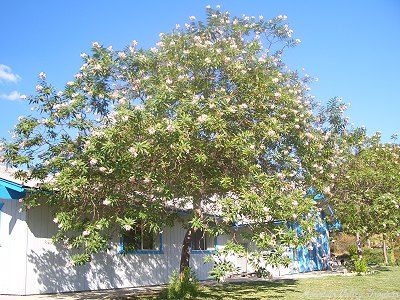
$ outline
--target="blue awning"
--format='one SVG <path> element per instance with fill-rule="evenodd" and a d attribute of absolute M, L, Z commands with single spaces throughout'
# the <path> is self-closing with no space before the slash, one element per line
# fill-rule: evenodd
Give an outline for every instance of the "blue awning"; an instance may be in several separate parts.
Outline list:
<path fill-rule="evenodd" d="M 0 199 L 11 200 L 17 200 L 22 198 L 26 196 L 26 192 L 25 188 L 21 185 L 17 183 L 1 178 L 0 179 Z"/>

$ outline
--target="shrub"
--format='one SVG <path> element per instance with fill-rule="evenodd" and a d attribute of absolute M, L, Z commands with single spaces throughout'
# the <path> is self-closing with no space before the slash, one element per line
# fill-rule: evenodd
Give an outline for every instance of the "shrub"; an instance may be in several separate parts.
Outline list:
<path fill-rule="evenodd" d="M 178 272 L 174 272 L 169 282 L 167 289 L 167 299 L 176 300 L 189 299 L 190 297 L 194 297 L 198 294 L 199 290 L 199 284 L 197 279 L 193 271 L 189 268 L 185 268 L 182 277 Z"/>
<path fill-rule="evenodd" d="M 354 262 L 354 266 L 355 270 L 358 275 L 367 273 L 369 271 L 367 259 L 364 257 L 358 257 L 358 259 L 355 259 Z"/>
<path fill-rule="evenodd" d="M 355 271 L 358 275 L 367 273 L 369 271 L 368 264 L 368 256 L 359 256 L 357 252 L 357 247 L 354 245 L 349 245 L 348 250 L 350 258 L 350 262 L 348 266 L 351 270 Z"/>
<path fill-rule="evenodd" d="M 358 256 L 357 251 L 357 246 L 353 245 L 349 245 L 348 250 L 349 256 L 352 258 L 356 256 Z"/>
<path fill-rule="evenodd" d="M 391 251 L 391 263 L 394 265 L 400 266 L 400 246 L 395 246 Z"/>
<path fill-rule="evenodd" d="M 218 282 L 223 282 L 229 276 L 238 272 L 239 272 L 239 268 L 236 267 L 232 261 L 228 258 L 232 256 L 244 257 L 247 255 L 246 251 L 243 245 L 229 241 L 224 247 L 212 252 L 212 255 L 207 255 L 204 262 L 214 264 L 210 272 L 210 276 Z"/>
<path fill-rule="evenodd" d="M 336 254 L 338 256 L 348 253 L 348 248 L 350 245 L 354 245 L 356 243 L 356 239 L 355 236 L 350 235 L 340 232 L 336 232 L 332 233 L 332 243 L 331 241 L 332 252 Z"/>
<path fill-rule="evenodd" d="M 370 265 L 377 265 L 384 264 L 384 258 L 382 249 L 376 248 L 365 248 L 363 254 L 364 255 Z"/>
<path fill-rule="evenodd" d="M 257 277 L 260 278 L 272 278 L 272 274 L 264 267 L 259 267 L 255 272 Z"/>
<path fill-rule="evenodd" d="M 218 282 L 223 282 L 228 275 L 237 272 L 238 270 L 231 261 L 222 261 L 220 262 L 215 262 L 209 274 L 213 278 Z"/>

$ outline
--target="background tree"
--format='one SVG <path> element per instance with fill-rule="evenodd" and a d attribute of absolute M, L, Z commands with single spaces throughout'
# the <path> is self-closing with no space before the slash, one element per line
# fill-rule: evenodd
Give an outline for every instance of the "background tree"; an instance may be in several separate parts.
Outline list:
<path fill-rule="evenodd" d="M 388 262 L 386 250 L 386 243 L 388 238 L 397 236 L 400 232 L 400 211 L 399 207 L 400 203 L 400 148 L 398 144 L 394 143 L 381 143 L 379 135 L 375 135 L 369 142 L 356 152 L 338 171 L 337 180 L 334 184 L 332 200 L 336 213 L 341 221 L 345 232 L 366 237 L 376 234 L 383 235 L 383 239 L 385 262 Z"/>
<path fill-rule="evenodd" d="M 227 232 L 237 242 L 233 224 L 245 224 L 249 228 L 247 238 L 261 249 L 280 249 L 308 241 L 313 233 L 316 212 L 313 200 L 303 196 L 307 187 L 329 188 L 326 178 L 343 153 L 340 146 L 345 130 L 341 128 L 343 105 L 333 99 L 328 109 L 317 114 L 306 84 L 309 78 L 300 78 L 296 72 L 289 71 L 281 59 L 284 49 L 300 42 L 292 38 L 292 31 L 285 22 L 286 16 L 279 16 L 271 20 L 249 17 L 238 18 L 208 7 L 206 23 L 192 18 L 183 27 L 177 26 L 170 34 L 160 34 L 160 41 L 150 49 L 138 49 L 136 41 L 121 52 L 94 42 L 91 55 L 82 54 L 83 64 L 73 81 L 68 82 L 64 90 L 59 92 L 47 82 L 45 74 L 41 72 L 36 95 L 27 99 L 37 112 L 20 119 L 15 128 L 13 140 L 6 143 L 4 154 L 7 163 L 22 169 L 18 174 L 22 179 L 33 178 L 41 182 L 41 189 L 29 195 L 24 201 L 27 207 L 47 203 L 55 209 L 55 221 L 60 228 L 56 238 L 81 252 L 72 258 L 75 265 L 90 261 L 91 254 L 107 247 L 111 236 L 122 229 L 128 231 L 138 224 L 157 232 L 176 218 L 176 210 L 188 209 L 191 214 L 182 221 L 187 231 L 182 244 L 181 271 L 189 264 L 191 238 L 197 229 L 216 235 Z M 303 235 L 299 236 L 287 228 L 287 222 L 302 224 Z M 273 225 L 275 220 L 281 220 L 281 226 Z"/>

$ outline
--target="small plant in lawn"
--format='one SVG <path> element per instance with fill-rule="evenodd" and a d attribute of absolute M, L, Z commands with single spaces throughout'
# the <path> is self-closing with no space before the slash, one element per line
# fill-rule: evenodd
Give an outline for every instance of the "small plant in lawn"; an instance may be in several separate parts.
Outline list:
<path fill-rule="evenodd" d="M 197 279 L 193 271 L 189 268 L 185 268 L 181 276 L 178 272 L 174 272 L 171 278 L 167 288 L 166 295 L 167 299 L 176 300 L 185 299 L 189 299 L 196 296 L 199 291 L 199 284 Z"/>
<path fill-rule="evenodd" d="M 358 255 L 357 251 L 357 247 L 354 245 L 350 245 L 352 246 L 349 246 L 348 250 L 350 257 L 350 263 L 349 268 L 357 273 L 357 275 L 366 274 L 369 270 L 367 257 L 365 256 Z"/>
<path fill-rule="evenodd" d="M 366 274 L 369 270 L 367 259 L 364 257 L 359 257 L 354 260 L 354 267 L 357 274 L 357 275 Z"/>

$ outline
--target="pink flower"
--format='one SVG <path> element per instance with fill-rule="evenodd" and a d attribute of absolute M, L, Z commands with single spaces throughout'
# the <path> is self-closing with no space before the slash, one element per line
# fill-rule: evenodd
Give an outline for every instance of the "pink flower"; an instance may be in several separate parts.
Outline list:
<path fill-rule="evenodd" d="M 132 226 L 127 224 L 128 225 L 125 225 L 123 226 L 126 232 L 127 231 L 128 231 L 132 229 Z"/>
<path fill-rule="evenodd" d="M 68 268 L 72 267 L 76 264 L 71 260 L 67 262 L 65 266 Z"/>
<path fill-rule="evenodd" d="M 175 128 L 174 128 L 173 124 L 168 124 L 168 127 L 167 125 L 166 129 L 168 132 L 173 132 Z"/>
<path fill-rule="evenodd" d="M 127 150 L 132 154 L 133 157 L 137 157 L 138 155 L 137 149 L 135 147 L 131 147 Z"/>
<path fill-rule="evenodd" d="M 39 78 L 42 80 L 45 80 L 46 78 L 46 74 L 44 72 L 40 72 L 39 74 Z"/>
<path fill-rule="evenodd" d="M 118 57 L 122 59 L 125 59 L 127 57 L 125 53 L 123 52 L 118 52 Z"/>
<path fill-rule="evenodd" d="M 197 120 L 199 123 L 203 123 L 203 122 L 207 121 L 208 117 L 206 114 L 203 114 L 197 118 Z"/>

